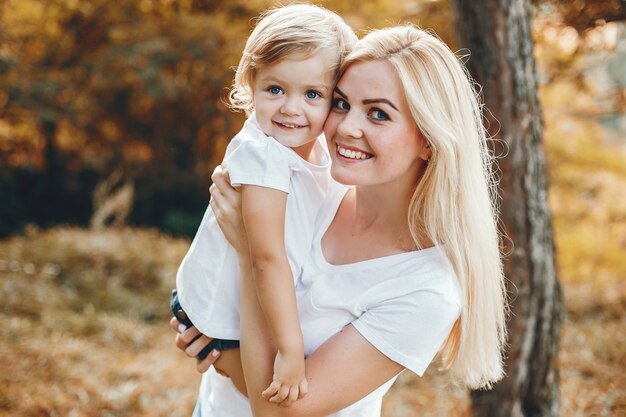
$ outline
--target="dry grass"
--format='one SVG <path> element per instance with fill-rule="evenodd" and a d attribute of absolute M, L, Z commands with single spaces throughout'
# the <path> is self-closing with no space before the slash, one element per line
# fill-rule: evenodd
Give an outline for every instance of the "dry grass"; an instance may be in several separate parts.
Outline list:
<path fill-rule="evenodd" d="M 154 231 L 131 229 L 88 231 L 71 228 L 56 228 L 45 232 L 30 229 L 26 236 L 0 241 L 0 353 L 0 416 L 189 416 L 193 407 L 199 380 L 193 365 L 172 344 L 173 336 L 167 326 L 169 289 L 173 286 L 175 271 L 189 244 L 186 240 L 168 238 Z M 626 355 L 624 347 L 626 340 L 626 285 L 620 280 L 603 280 L 600 286 L 578 281 L 564 283 L 569 315 L 563 331 L 561 363 L 563 416 L 626 416 Z M 432 368 L 423 379 L 407 372 L 402 375 L 384 401 L 384 416 L 465 417 L 471 416 L 467 392 L 445 384 L 445 377 Z"/>

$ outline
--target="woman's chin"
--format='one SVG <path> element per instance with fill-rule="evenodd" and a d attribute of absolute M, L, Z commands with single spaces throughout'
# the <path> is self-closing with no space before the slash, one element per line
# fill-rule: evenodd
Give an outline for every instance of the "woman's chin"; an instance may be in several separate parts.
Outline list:
<path fill-rule="evenodd" d="M 343 170 L 339 170 L 331 169 L 331 177 L 337 182 L 341 184 L 349 186 L 358 185 L 360 181 L 358 175 L 352 172 L 348 173 Z"/>

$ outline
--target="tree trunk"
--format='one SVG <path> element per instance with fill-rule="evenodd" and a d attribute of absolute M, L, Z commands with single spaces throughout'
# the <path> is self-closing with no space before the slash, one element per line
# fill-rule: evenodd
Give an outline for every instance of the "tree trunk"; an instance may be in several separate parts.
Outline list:
<path fill-rule="evenodd" d="M 560 325 L 563 314 L 561 294 L 556 274 L 551 222 L 547 201 L 547 186 L 542 138 L 543 129 L 537 89 L 537 80 L 530 27 L 531 13 L 529 0 L 510 0 L 488 1 L 453 0 L 455 16 L 455 29 L 460 47 L 469 49 L 472 55 L 467 67 L 481 87 L 487 109 L 485 122 L 492 137 L 502 140 L 505 144 L 499 164 L 502 174 L 500 185 L 502 194 L 501 217 L 509 240 L 505 267 L 512 312 L 508 323 L 509 345 L 505 362 L 507 376 L 490 391 L 474 391 L 471 396 L 474 416 L 504 417 L 559 416 L 559 374 L 557 364 Z"/>

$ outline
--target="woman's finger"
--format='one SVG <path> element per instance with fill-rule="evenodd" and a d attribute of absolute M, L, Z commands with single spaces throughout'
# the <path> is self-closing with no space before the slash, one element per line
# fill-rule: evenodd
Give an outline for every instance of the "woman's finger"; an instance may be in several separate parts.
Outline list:
<path fill-rule="evenodd" d="M 196 328 L 192 326 L 176 336 L 176 346 L 184 352 L 189 345 L 200 333 Z"/>
<path fill-rule="evenodd" d="M 221 165 L 217 165 L 219 166 L 216 166 L 211 176 L 211 179 L 213 183 L 225 183 L 229 185 L 231 183 L 228 171 L 229 170 L 225 168 Z"/>
<path fill-rule="evenodd" d="M 181 323 L 175 318 L 177 317 L 172 317 L 169 323 L 171 329 L 178 333 L 182 332 L 181 331 Z"/>
<path fill-rule="evenodd" d="M 214 349 L 206 356 L 206 358 L 202 360 L 198 360 L 197 364 L 197 368 L 198 372 L 203 373 L 207 371 L 215 362 L 219 357 L 221 353 L 218 350 Z"/>
<path fill-rule="evenodd" d="M 189 344 L 185 350 L 186 354 L 191 357 L 196 357 L 213 339 L 202 334 L 194 340 Z"/>
<path fill-rule="evenodd" d="M 221 165 L 217 165 L 214 169 L 213 173 L 211 175 L 211 181 L 214 183 L 220 179 L 223 175 L 223 169 Z"/>
<path fill-rule="evenodd" d="M 212 176 L 213 184 L 210 188 L 210 191 L 214 187 L 218 189 L 225 201 L 230 205 L 237 208 L 240 200 L 239 191 L 231 185 L 229 176 L 226 170 L 220 170 L 219 172 L 217 167 Z"/>

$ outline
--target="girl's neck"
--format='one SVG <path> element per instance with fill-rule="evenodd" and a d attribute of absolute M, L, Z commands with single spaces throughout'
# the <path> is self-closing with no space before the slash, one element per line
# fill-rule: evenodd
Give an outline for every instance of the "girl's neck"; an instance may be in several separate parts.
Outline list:
<path fill-rule="evenodd" d="M 316 146 L 317 142 L 316 138 L 301 146 L 297 147 L 290 148 L 299 156 L 306 161 L 313 164 L 318 164 L 321 156 L 318 147 Z"/>

